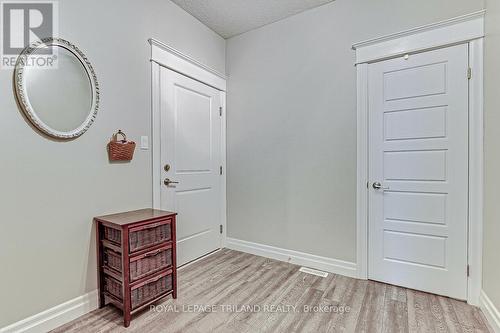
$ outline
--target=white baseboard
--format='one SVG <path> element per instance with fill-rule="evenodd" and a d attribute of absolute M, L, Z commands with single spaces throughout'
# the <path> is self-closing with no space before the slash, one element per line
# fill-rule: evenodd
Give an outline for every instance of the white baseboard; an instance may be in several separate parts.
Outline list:
<path fill-rule="evenodd" d="M 260 256 L 287 262 L 298 265 L 312 268 L 332 273 L 357 278 L 357 267 L 355 263 L 319 256 L 301 252 L 265 245 L 241 240 L 232 238 L 227 238 L 226 243 L 227 248 Z"/>
<path fill-rule="evenodd" d="M 221 248 L 218 249 L 203 256 L 187 263 L 182 265 L 183 266 L 177 266 L 177 271 L 179 271 L 192 265 L 213 255 L 221 251 L 223 249 Z"/>
<path fill-rule="evenodd" d="M 98 294 L 97 289 L 93 291 L 78 297 L 49 309 L 20 321 L 0 329 L 0 333 L 21 333 L 19 332 L 41 333 L 50 331 L 96 309 L 98 306 Z"/>
<path fill-rule="evenodd" d="M 490 325 L 496 333 L 500 333 L 500 313 L 493 303 L 485 293 L 482 289 L 481 291 L 479 300 L 480 306 L 482 310 Z"/>

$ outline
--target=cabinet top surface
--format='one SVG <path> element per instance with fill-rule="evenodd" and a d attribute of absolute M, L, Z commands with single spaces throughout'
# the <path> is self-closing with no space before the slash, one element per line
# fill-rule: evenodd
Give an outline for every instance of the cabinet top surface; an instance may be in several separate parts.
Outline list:
<path fill-rule="evenodd" d="M 152 209 L 142 209 L 138 210 L 108 215 L 103 216 L 95 217 L 95 219 L 102 222 L 106 222 L 118 225 L 126 225 L 139 222 L 158 219 L 158 218 L 174 216 L 176 215 L 176 213 L 167 211 Z"/>

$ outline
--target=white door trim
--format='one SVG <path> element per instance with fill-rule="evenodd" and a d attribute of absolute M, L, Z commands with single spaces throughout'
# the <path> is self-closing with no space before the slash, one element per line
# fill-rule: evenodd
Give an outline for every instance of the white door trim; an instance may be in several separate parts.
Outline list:
<path fill-rule="evenodd" d="M 483 46 L 484 39 L 480 38 L 469 42 L 469 62 L 470 66 L 473 70 L 469 86 L 469 219 L 468 250 L 468 262 L 470 267 L 468 285 L 468 303 L 478 306 L 482 286 L 482 259 L 483 237 L 483 188 L 484 180 L 483 175 L 484 161 L 483 144 L 484 140 L 483 119 Z"/>
<path fill-rule="evenodd" d="M 151 44 L 151 61 L 165 67 L 215 88 L 221 91 L 226 91 L 226 76 L 196 60 L 191 57 L 168 45 L 155 39 L 152 38 L 147 41 Z"/>
<path fill-rule="evenodd" d="M 368 194 L 367 190 L 368 178 L 368 69 L 369 63 L 384 60 L 409 53 L 417 53 L 461 43 L 469 43 L 469 59 L 472 70 L 472 77 L 469 84 L 469 204 L 468 263 L 470 267 L 470 275 L 468 281 L 467 302 L 478 306 L 482 279 L 483 173 L 483 49 L 484 27 L 484 10 L 449 20 L 355 44 L 353 48 L 356 52 L 357 78 L 357 198 L 356 202 L 357 248 L 357 257 L 358 279 L 368 279 Z"/>
<path fill-rule="evenodd" d="M 222 169 L 221 184 L 221 196 L 222 194 L 221 203 L 221 223 L 223 227 L 221 241 L 221 248 L 226 247 L 227 231 L 227 212 L 226 189 L 226 180 L 227 170 L 226 163 L 227 159 L 226 152 L 226 125 L 227 127 L 226 118 L 226 92 L 221 90 L 221 104 L 222 108 L 221 127 L 221 162 L 223 170 Z"/>
<path fill-rule="evenodd" d="M 484 20 L 485 10 L 481 10 L 473 13 L 464 15 L 443 21 L 376 38 L 356 43 L 352 45 L 352 49 L 356 51 L 356 64 L 378 61 L 388 58 L 394 57 L 408 53 L 414 53 L 428 50 L 434 48 L 440 48 L 445 46 L 467 42 L 475 39 L 484 37 Z"/>
<path fill-rule="evenodd" d="M 203 83 L 221 91 L 221 103 L 222 107 L 221 128 L 221 162 L 223 171 L 220 178 L 221 184 L 221 222 L 223 230 L 220 247 L 225 247 L 226 241 L 227 220 L 226 205 L 226 176 L 227 172 L 226 161 L 226 77 L 218 72 L 173 48 L 161 42 L 154 39 L 148 39 L 151 46 L 151 77 L 152 81 L 151 100 L 152 172 L 152 206 L 156 209 L 160 209 L 161 186 L 163 186 L 162 179 L 162 171 L 159 167 L 161 162 L 161 145 L 160 83 L 160 67 L 164 67 Z"/>

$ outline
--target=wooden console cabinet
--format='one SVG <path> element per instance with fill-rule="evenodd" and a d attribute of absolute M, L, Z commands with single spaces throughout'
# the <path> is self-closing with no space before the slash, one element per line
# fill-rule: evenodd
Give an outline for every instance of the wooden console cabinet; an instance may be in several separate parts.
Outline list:
<path fill-rule="evenodd" d="M 172 294 L 173 298 L 177 298 L 176 243 L 176 213 L 151 209 L 133 211 L 94 218 L 96 225 L 99 301 L 100 308 L 110 303 L 123 310 L 125 328 L 130 325 L 131 315 L 168 295 Z"/>

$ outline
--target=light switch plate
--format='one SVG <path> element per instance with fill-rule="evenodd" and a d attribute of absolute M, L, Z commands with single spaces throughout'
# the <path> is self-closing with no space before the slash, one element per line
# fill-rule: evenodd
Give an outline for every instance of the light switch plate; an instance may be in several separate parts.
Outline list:
<path fill-rule="evenodd" d="M 141 136 L 141 146 L 140 146 L 142 150 L 148 150 L 149 148 L 149 140 L 148 136 Z"/>

